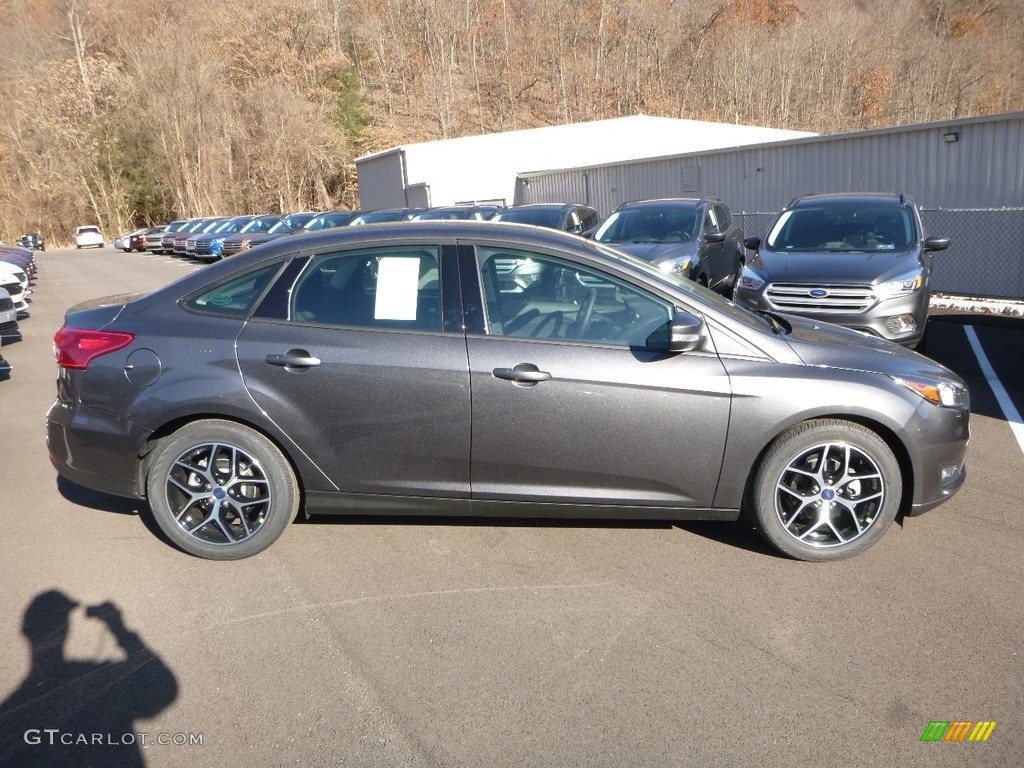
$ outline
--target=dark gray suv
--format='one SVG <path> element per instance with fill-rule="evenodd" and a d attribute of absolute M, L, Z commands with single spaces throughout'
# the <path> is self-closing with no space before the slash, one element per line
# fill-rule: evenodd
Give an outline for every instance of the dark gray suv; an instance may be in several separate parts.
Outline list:
<path fill-rule="evenodd" d="M 48 412 L 48 447 L 58 473 L 75 483 L 114 494 L 148 499 L 156 521 L 174 544 L 197 556 L 227 560 L 252 555 L 271 545 L 297 514 L 413 514 L 529 517 L 735 520 L 745 511 L 778 550 L 806 560 L 831 560 L 861 553 L 881 536 L 899 511 L 918 513 L 943 502 L 963 484 L 969 425 L 968 392 L 958 376 L 920 355 L 842 328 L 747 311 L 694 283 L 582 238 L 534 226 L 445 220 L 345 228 L 281 239 L 194 273 L 149 295 L 102 299 L 69 310 L 54 342 L 58 365 L 57 398 Z M 533 265 L 529 281 L 502 280 L 500 265 L 528 261 Z"/>
<path fill-rule="evenodd" d="M 669 198 L 626 203 L 617 208 L 592 235 L 594 240 L 611 246 L 656 265 L 663 271 L 687 278 L 720 292 L 732 292 L 745 259 L 743 231 L 732 217 L 729 207 L 719 200 L 705 199 Z"/>
<path fill-rule="evenodd" d="M 797 198 L 780 212 L 765 238 L 747 238 L 746 247 L 757 252 L 741 274 L 734 297 L 742 306 L 803 315 L 818 320 L 843 325 L 914 348 L 919 346 L 925 334 L 929 303 L 932 253 L 947 248 L 951 242 L 946 238 L 925 236 L 919 213 L 912 200 L 901 194 L 852 193 L 808 195 Z"/>

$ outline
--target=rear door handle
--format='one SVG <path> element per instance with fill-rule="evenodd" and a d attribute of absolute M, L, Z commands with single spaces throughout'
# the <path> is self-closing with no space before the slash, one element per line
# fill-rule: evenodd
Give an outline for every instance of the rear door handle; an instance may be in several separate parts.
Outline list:
<path fill-rule="evenodd" d="M 497 368 L 492 370 L 492 374 L 497 378 L 512 381 L 518 383 L 530 385 L 534 385 L 539 382 L 550 380 L 552 378 L 549 372 L 541 371 L 533 364 L 522 363 L 517 365 L 513 368 Z"/>
<path fill-rule="evenodd" d="M 298 349 L 293 349 L 283 354 L 271 354 L 267 355 L 265 360 L 267 364 L 284 367 L 288 369 L 306 369 L 320 365 L 321 359 L 310 355 L 306 350 Z"/>

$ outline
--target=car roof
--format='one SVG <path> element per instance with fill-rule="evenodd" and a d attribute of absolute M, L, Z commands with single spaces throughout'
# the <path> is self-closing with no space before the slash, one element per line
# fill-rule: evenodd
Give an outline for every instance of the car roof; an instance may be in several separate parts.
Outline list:
<path fill-rule="evenodd" d="M 534 203 L 528 204 L 517 205 L 503 209 L 500 213 L 508 213 L 523 210 L 556 210 L 560 211 L 572 208 L 592 208 L 592 206 L 575 203 Z"/>
<path fill-rule="evenodd" d="M 677 205 L 681 207 L 695 208 L 707 200 L 703 198 L 662 198 L 660 199 L 650 199 L 627 202 L 619 206 L 618 210 L 629 208 L 662 207 L 669 205 Z"/>
<path fill-rule="evenodd" d="M 903 193 L 881 192 L 847 192 L 845 193 L 818 193 L 801 195 L 791 201 L 787 208 L 835 202 L 872 204 L 885 203 L 896 205 L 910 204 L 910 200 Z"/>

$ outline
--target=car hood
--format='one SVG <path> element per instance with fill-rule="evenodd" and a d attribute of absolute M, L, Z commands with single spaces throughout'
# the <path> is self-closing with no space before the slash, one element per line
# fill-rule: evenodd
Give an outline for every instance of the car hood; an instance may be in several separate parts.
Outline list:
<path fill-rule="evenodd" d="M 870 372 L 898 376 L 922 376 L 945 379 L 952 378 L 959 380 L 950 370 L 930 359 L 898 344 L 847 328 L 792 315 L 783 316 L 792 329 L 784 338 L 801 361 L 810 366 Z"/>
<path fill-rule="evenodd" d="M 667 243 L 637 242 L 615 243 L 606 243 L 616 249 L 635 257 L 655 264 L 694 255 L 696 251 L 696 242 L 692 240 L 681 243 L 677 242 Z"/>
<path fill-rule="evenodd" d="M 765 275 L 770 282 L 794 282 L 807 284 L 844 282 L 866 284 L 884 282 L 902 275 L 919 265 L 916 249 L 898 252 L 784 252 L 761 250 L 751 262 L 750 267 Z"/>

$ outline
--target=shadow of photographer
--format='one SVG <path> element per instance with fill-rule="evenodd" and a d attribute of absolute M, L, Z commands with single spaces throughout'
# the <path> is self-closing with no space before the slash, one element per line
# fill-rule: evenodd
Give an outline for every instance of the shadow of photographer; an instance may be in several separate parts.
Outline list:
<path fill-rule="evenodd" d="M 25 680 L 0 706 L 0 765 L 97 766 L 145 766 L 141 750 L 147 735 L 136 732 L 135 720 L 154 717 L 177 699 L 178 684 L 174 674 L 140 637 L 126 626 L 119 608 L 110 602 L 84 607 L 85 616 L 103 623 L 125 655 L 124 661 L 71 660 L 65 657 L 65 645 L 69 635 L 72 614 L 80 605 L 62 592 L 53 590 L 36 595 L 25 610 L 21 630 L 30 645 L 31 668 Z"/>

